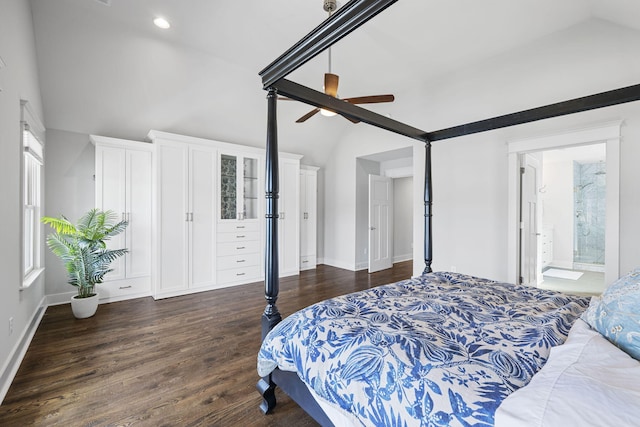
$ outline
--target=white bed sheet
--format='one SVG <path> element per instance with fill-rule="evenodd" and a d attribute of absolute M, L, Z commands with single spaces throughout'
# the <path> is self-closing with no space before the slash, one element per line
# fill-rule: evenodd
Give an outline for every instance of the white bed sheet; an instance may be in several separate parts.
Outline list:
<path fill-rule="evenodd" d="M 565 343 L 552 349 L 547 363 L 533 378 L 529 384 L 508 396 L 497 410 L 495 421 L 496 427 L 548 427 L 559 426 L 563 427 L 604 426 L 635 426 L 640 424 L 640 362 L 631 357 L 611 343 L 582 320 L 577 320 L 573 326 Z"/>

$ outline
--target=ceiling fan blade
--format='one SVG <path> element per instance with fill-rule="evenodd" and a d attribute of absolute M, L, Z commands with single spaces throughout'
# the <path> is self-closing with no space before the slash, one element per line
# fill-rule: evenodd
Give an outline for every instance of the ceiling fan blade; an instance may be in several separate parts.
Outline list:
<path fill-rule="evenodd" d="M 339 76 L 335 74 L 329 73 L 324 73 L 324 88 L 325 94 L 333 97 L 337 97 L 338 86 L 339 80 Z"/>
<path fill-rule="evenodd" d="M 296 123 L 301 123 L 305 121 L 313 116 L 319 112 L 320 110 L 319 108 L 315 108 L 308 113 L 296 120 Z"/>
<path fill-rule="evenodd" d="M 395 98 L 394 95 L 389 94 L 385 95 L 379 95 L 367 96 L 348 98 L 343 99 L 343 100 L 352 104 L 363 104 L 378 103 L 393 102 Z"/>

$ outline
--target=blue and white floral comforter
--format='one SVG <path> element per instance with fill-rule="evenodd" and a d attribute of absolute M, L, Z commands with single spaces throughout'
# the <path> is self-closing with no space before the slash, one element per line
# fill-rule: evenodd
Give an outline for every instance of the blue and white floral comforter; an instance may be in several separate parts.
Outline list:
<path fill-rule="evenodd" d="M 277 365 L 281 370 L 294 371 L 322 399 L 341 411 L 352 414 L 365 426 L 490 426 L 494 424 L 494 412 L 508 394 L 527 384 L 546 361 L 551 347 L 563 343 L 571 326 L 588 304 L 588 299 L 522 286 L 518 286 L 452 273 L 435 273 L 331 299 L 308 307 L 284 319 L 265 338 L 258 357 L 258 374 L 266 377 Z"/>

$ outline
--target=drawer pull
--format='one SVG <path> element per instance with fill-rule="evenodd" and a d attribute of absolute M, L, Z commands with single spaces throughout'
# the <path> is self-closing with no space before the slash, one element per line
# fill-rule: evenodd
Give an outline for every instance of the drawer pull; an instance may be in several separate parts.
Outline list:
<path fill-rule="evenodd" d="M 237 260 L 237 263 L 243 263 L 247 261 L 243 259 L 241 260 Z"/>
<path fill-rule="evenodd" d="M 244 226 L 236 226 L 236 229 L 243 229 L 246 227 Z"/>
<path fill-rule="evenodd" d="M 246 274 L 244 273 L 237 273 L 236 276 L 243 276 Z"/>
<path fill-rule="evenodd" d="M 304 261 L 303 262 L 303 263 L 307 263 L 310 261 L 306 260 Z"/>
<path fill-rule="evenodd" d="M 236 247 L 237 250 L 241 250 L 245 249 L 245 247 Z"/>
<path fill-rule="evenodd" d="M 238 235 L 235 237 L 240 238 L 244 238 L 247 236 L 243 235 Z"/>
<path fill-rule="evenodd" d="M 127 289 L 132 288 L 132 285 L 127 285 L 129 286 L 122 286 L 118 288 L 120 289 Z"/>

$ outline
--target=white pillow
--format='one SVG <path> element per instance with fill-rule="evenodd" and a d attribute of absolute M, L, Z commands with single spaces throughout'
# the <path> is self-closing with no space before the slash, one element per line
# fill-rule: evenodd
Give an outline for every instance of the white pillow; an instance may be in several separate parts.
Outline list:
<path fill-rule="evenodd" d="M 640 418 L 640 363 L 618 348 L 579 318 L 572 328 L 565 344 L 553 348 L 546 364 L 532 379 L 528 385 L 514 392 L 505 399 L 496 412 L 495 427 L 544 426 L 580 427 L 585 426 L 631 426 L 638 425 Z"/>

